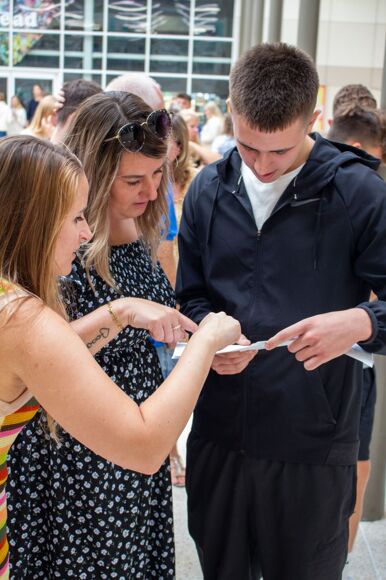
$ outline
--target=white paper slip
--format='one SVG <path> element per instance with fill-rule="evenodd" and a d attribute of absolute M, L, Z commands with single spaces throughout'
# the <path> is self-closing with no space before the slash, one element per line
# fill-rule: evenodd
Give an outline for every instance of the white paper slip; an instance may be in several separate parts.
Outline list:
<path fill-rule="evenodd" d="M 369 353 L 363 349 L 357 344 L 354 344 L 352 347 L 346 354 L 351 357 L 361 362 L 366 366 L 369 367 L 373 367 L 374 365 L 374 358 L 373 354 Z"/>
<path fill-rule="evenodd" d="M 346 354 L 348 356 L 357 360 L 370 367 L 373 367 L 374 363 L 373 355 L 363 350 L 358 344 L 354 344 Z M 258 341 L 247 346 L 235 345 L 231 345 L 217 352 L 216 354 L 224 354 L 230 352 L 238 352 L 252 350 L 264 350 L 267 341 Z M 172 359 L 178 359 L 182 355 L 187 343 L 180 342 L 176 344 L 172 357 Z M 285 341 L 277 345 L 281 347 L 290 345 L 292 341 Z"/>
<path fill-rule="evenodd" d="M 255 350 L 265 350 L 267 341 L 258 341 L 247 346 L 231 345 L 217 352 L 216 354 L 224 354 L 229 352 L 233 352 Z M 284 341 L 278 345 L 279 347 L 288 346 L 293 341 L 291 340 L 287 341 Z"/>
<path fill-rule="evenodd" d="M 266 341 L 258 341 L 247 346 L 235 345 L 230 345 L 216 352 L 216 354 L 225 354 L 231 352 L 239 352 L 253 350 L 264 350 L 266 345 Z M 185 348 L 187 343 L 179 342 L 176 346 L 171 359 L 178 359 L 182 354 Z M 281 343 L 280 342 L 279 346 L 287 346 L 293 341 L 285 341 Z"/>

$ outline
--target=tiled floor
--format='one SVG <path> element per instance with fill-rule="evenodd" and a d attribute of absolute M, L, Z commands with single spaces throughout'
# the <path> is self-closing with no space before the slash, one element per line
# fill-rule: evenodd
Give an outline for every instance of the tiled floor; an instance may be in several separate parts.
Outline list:
<path fill-rule="evenodd" d="M 386 580 L 386 519 L 376 522 L 362 522 L 360 528 L 349 567 L 347 580 Z M 177 580 L 203 580 L 194 545 L 187 531 L 186 516 L 186 495 L 184 489 L 174 489 L 174 501 L 176 540 Z"/>
<path fill-rule="evenodd" d="M 353 580 L 382 580 L 386 579 L 386 519 L 375 522 L 362 522 L 360 528 L 357 540 L 351 557 L 351 561 L 349 567 L 349 578 Z"/>

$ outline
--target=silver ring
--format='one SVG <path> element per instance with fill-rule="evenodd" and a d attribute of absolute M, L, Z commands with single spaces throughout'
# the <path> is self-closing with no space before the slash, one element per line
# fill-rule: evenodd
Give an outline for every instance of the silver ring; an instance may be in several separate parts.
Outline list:
<path fill-rule="evenodd" d="M 177 330 L 181 328 L 181 324 L 179 324 L 174 327 L 172 327 L 172 329 L 173 331 Z"/>

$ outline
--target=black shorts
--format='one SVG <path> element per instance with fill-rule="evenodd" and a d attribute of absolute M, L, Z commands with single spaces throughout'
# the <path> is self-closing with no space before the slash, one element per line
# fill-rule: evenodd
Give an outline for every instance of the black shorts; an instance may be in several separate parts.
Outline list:
<path fill-rule="evenodd" d="M 205 580 L 259 580 L 262 574 L 265 580 L 340 580 L 346 560 L 348 540 L 348 522 L 355 503 L 356 487 L 356 466 L 315 465 L 295 464 L 252 458 L 244 453 L 223 449 L 214 442 L 206 441 L 191 433 L 188 443 L 187 467 L 188 517 L 189 531 L 196 544 Z"/>
<path fill-rule="evenodd" d="M 360 419 L 359 434 L 360 443 L 358 457 L 358 461 L 365 461 L 369 459 L 370 451 L 370 445 L 372 434 L 374 419 L 376 396 L 376 388 L 375 373 L 373 368 L 365 368 L 363 371 L 363 377 L 362 400 Z"/>

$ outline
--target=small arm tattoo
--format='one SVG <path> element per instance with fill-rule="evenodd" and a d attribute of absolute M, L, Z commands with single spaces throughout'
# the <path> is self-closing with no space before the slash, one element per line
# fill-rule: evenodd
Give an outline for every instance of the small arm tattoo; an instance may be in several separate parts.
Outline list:
<path fill-rule="evenodd" d="M 89 348 L 89 349 L 99 341 L 99 340 L 108 338 L 108 337 L 110 333 L 110 329 L 106 327 L 103 327 L 99 329 L 99 334 L 96 335 L 91 341 L 86 343 L 87 348 Z"/>

